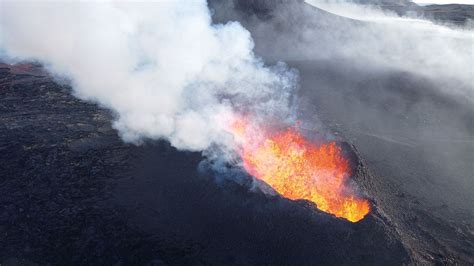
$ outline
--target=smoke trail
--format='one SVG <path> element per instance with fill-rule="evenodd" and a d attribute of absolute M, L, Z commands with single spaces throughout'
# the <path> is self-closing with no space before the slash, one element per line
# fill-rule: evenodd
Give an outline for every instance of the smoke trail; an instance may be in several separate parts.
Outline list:
<path fill-rule="evenodd" d="M 350 1 L 330 0 L 306 0 L 307 3 L 341 17 L 358 21 L 351 26 L 348 21 L 337 23 L 328 31 L 333 35 L 325 40 L 329 45 L 321 44 L 327 53 L 334 57 L 340 56 L 372 66 L 376 69 L 388 69 L 411 72 L 427 78 L 444 87 L 443 92 L 452 95 L 464 97 L 472 102 L 474 98 L 474 75 L 472 67 L 474 38 L 474 32 L 468 28 L 454 28 L 436 24 L 418 17 L 403 17 L 389 11 L 384 11 L 373 6 L 360 5 Z M 308 32 L 307 35 L 318 36 L 322 39 L 320 32 Z M 307 56 L 314 53 L 306 49 L 301 50 Z"/>
<path fill-rule="evenodd" d="M 255 52 L 269 60 L 279 59 L 290 63 L 315 60 L 332 64 L 340 64 L 341 68 L 352 67 L 373 76 L 379 77 L 388 73 L 403 72 L 428 80 L 442 93 L 472 104 L 474 100 L 474 74 L 472 66 L 474 51 L 474 32 L 468 28 L 456 28 L 439 25 L 419 18 L 401 17 L 392 12 L 383 11 L 372 6 L 359 5 L 343 0 L 306 0 L 305 3 L 276 6 L 270 16 L 261 18 L 244 15 L 237 7 L 235 12 L 216 12 L 217 21 L 226 21 L 229 17 L 243 22 L 246 28 L 250 30 L 256 40 Z M 215 4 L 216 8 L 223 9 L 227 7 L 218 1 L 210 1 L 219 3 Z M 268 8 L 273 6 L 270 1 Z M 336 82 L 339 78 L 333 78 Z M 344 74 L 341 69 L 340 74 Z"/>
<path fill-rule="evenodd" d="M 253 52 L 253 41 L 248 31 L 235 22 L 213 26 L 206 0 L 190 1 L 183 0 L 139 3 L 107 2 L 96 3 L 36 2 L 22 2 L 4 1 L 0 3 L 0 48 L 8 57 L 10 61 L 35 60 L 44 64 L 51 72 L 70 80 L 75 94 L 82 99 L 94 101 L 114 111 L 117 117 L 114 125 L 125 141 L 137 143 L 144 138 L 169 140 L 173 146 L 181 149 L 196 150 L 206 149 L 213 143 L 222 144 L 225 140 L 220 121 L 235 112 L 250 112 L 277 119 L 288 119 L 291 107 L 290 96 L 295 87 L 296 74 L 281 63 L 268 68 Z"/>

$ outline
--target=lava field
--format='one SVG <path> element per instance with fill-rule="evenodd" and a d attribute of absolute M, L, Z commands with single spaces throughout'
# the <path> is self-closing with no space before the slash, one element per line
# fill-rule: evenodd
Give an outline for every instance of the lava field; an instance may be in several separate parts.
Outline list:
<path fill-rule="evenodd" d="M 270 189 L 272 178 L 279 173 L 262 174 L 257 164 L 272 161 L 253 143 L 255 136 L 247 136 L 250 148 L 241 152 L 245 167 L 230 163 L 219 166 L 203 152 L 179 150 L 165 139 L 146 138 L 135 144 L 124 141 L 115 123 L 120 114 L 95 101 L 81 100 L 70 79 L 52 74 L 50 66 L 36 61 L 0 62 L 0 265 L 474 265 L 474 198 L 473 165 L 474 109 L 468 98 L 453 97 L 439 89 L 446 84 L 437 83 L 424 76 L 395 68 L 379 69 L 341 57 L 311 57 L 312 49 L 325 49 L 324 42 L 339 34 L 345 36 L 347 27 L 364 28 L 368 22 L 337 16 L 301 1 L 213 1 L 208 1 L 214 23 L 240 22 L 249 32 L 255 52 L 265 62 L 285 61 L 298 75 L 297 105 L 298 126 L 307 135 L 318 134 L 323 127 L 333 144 L 340 148 L 334 156 L 346 157 L 350 175 L 348 181 L 360 197 L 353 201 L 368 207 L 351 222 L 343 217 L 319 210 L 315 201 L 282 196 L 288 184 L 281 184 L 281 191 Z M 459 25 L 470 19 L 472 10 L 453 5 L 438 15 L 435 7 L 407 6 L 384 7 L 403 13 L 416 9 L 425 13 L 435 12 L 435 22 L 446 21 Z M 281 151 L 286 149 L 274 144 L 271 149 Z M 291 139 L 302 137 L 295 133 Z"/>

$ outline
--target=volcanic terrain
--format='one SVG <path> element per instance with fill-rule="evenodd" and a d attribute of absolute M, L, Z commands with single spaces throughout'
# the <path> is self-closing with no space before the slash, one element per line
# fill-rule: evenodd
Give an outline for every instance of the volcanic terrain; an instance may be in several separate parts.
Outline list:
<path fill-rule="evenodd" d="M 231 7 L 219 1 L 210 1 L 214 22 L 239 21 L 250 31 L 255 42 L 255 52 L 267 62 L 283 60 L 299 71 L 300 81 L 298 113 L 305 134 L 318 133 L 305 126 L 319 123 L 330 132 L 350 163 L 352 181 L 370 205 L 370 212 L 356 224 L 318 210 L 313 202 L 302 200 L 291 200 L 274 193 L 265 193 L 243 169 L 229 164 L 225 172 L 214 171 L 213 162 L 198 152 L 178 151 L 167 142 L 147 140 L 139 145 L 125 144 L 112 126 L 115 114 L 95 104 L 82 101 L 75 97 L 68 81 L 52 76 L 39 64 L 28 62 L 17 64 L 0 63 L 0 236 L 0 264 L 8 265 L 321 265 L 474 264 L 474 253 L 472 157 L 474 153 L 474 110 L 467 100 L 451 97 L 436 89 L 438 85 L 419 75 L 394 70 L 390 72 L 374 72 L 343 61 L 298 56 L 298 48 L 316 45 L 306 40 L 300 25 L 315 32 L 331 30 L 330 20 L 358 25 L 366 23 L 339 17 L 299 1 L 234 1 Z"/>

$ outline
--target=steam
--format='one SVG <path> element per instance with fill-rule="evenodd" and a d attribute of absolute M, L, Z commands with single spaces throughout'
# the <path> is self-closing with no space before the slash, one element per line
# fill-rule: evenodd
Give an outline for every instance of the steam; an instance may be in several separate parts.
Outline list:
<path fill-rule="evenodd" d="M 400 16 L 392 12 L 383 10 L 374 6 L 359 5 L 349 1 L 331 0 L 306 0 L 307 3 L 326 11 L 339 16 L 359 21 L 359 25 L 347 28 L 342 25 L 333 33 L 335 37 L 333 41 L 342 43 L 338 46 L 332 46 L 332 55 L 338 55 L 355 60 L 364 61 L 363 64 L 370 64 L 379 69 L 383 68 L 414 73 L 434 81 L 444 88 L 443 92 L 452 95 L 465 97 L 472 102 L 474 98 L 474 74 L 471 61 L 474 60 L 474 32 L 468 28 L 456 28 L 435 24 L 421 17 Z M 350 41 L 344 42 L 343 39 L 348 37 Z"/>
<path fill-rule="evenodd" d="M 409 73 L 430 81 L 444 94 L 460 98 L 471 103 L 474 101 L 474 74 L 472 64 L 474 57 L 474 32 L 467 27 L 451 27 L 435 24 L 422 18 L 412 17 L 404 17 L 372 7 L 336 0 L 308 0 L 304 3 L 284 6 L 273 13 L 270 19 L 248 19 L 245 25 L 252 33 L 257 43 L 256 52 L 269 60 L 277 59 L 289 62 L 314 60 L 334 64 L 342 64 L 342 67 L 350 66 L 378 76 L 388 73 L 399 72 Z M 241 16 L 236 12 L 235 17 Z M 219 20 L 225 21 L 226 17 Z"/>
<path fill-rule="evenodd" d="M 223 131 L 223 121 L 236 112 L 250 112 L 275 119 L 291 119 L 291 96 L 295 86 L 296 74 L 281 63 L 268 68 L 253 52 L 254 44 L 249 32 L 236 21 L 213 26 L 206 1 L 168 1 L 135 3 L 111 2 L 0 2 L 0 49 L 10 61 L 33 60 L 41 62 L 52 72 L 59 76 L 69 78 L 75 94 L 82 99 L 93 101 L 114 111 L 117 117 L 114 126 L 125 141 L 137 143 L 146 138 L 167 140 L 178 149 L 204 150 L 214 143 L 221 144 L 226 143 L 226 135 Z"/>

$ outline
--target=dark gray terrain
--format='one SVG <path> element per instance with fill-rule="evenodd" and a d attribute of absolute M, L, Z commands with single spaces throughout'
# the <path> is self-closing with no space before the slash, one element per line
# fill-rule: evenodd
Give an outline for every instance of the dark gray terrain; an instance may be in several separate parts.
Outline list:
<path fill-rule="evenodd" d="M 438 5 L 434 4 L 426 5 L 418 5 L 408 0 L 349 0 L 346 2 L 352 2 L 365 5 L 370 5 L 382 8 L 383 9 L 392 11 L 400 15 L 407 15 L 421 17 L 428 19 L 436 23 L 447 24 L 451 24 L 459 26 L 463 26 L 470 21 L 474 19 L 474 5 L 458 4 L 454 4 Z"/>
<path fill-rule="evenodd" d="M 474 19 L 474 5 L 458 4 L 437 5 L 433 4 L 427 5 L 418 5 L 409 0 L 346 0 L 338 2 L 345 2 L 354 3 L 362 5 L 371 6 L 385 10 L 391 11 L 401 16 L 408 16 L 424 18 L 440 24 L 449 24 L 457 26 L 465 26 L 472 27 L 472 25 L 465 25 Z M 275 5 L 284 5 L 290 3 L 303 5 L 304 0 L 261 0 L 229 1 L 209 0 L 213 3 L 226 2 L 232 2 L 236 9 L 242 11 L 252 9 L 252 13 L 260 17 L 268 16 L 270 12 L 274 9 Z"/>
<path fill-rule="evenodd" d="M 138 146 L 123 143 L 110 125 L 114 115 L 96 105 L 83 102 L 72 96 L 70 87 L 55 80 L 37 65 L 29 63 L 17 65 L 0 64 L 0 242 L 0 264 L 5 265 L 240 265 L 358 265 L 445 264 L 469 265 L 474 263 L 474 185 L 472 164 L 474 153 L 474 109 L 467 101 L 440 93 L 431 81 L 409 73 L 368 71 L 343 59 L 327 61 L 313 58 L 297 59 L 297 42 L 305 42 L 296 26 L 311 22 L 306 15 L 341 19 L 297 1 L 282 3 L 264 1 L 241 1 L 231 7 L 212 3 L 215 21 L 239 20 L 251 32 L 256 44 L 255 51 L 267 61 L 284 60 L 300 72 L 299 117 L 305 125 L 317 125 L 333 132 L 347 142 L 340 142 L 353 163 L 355 181 L 373 204 L 371 214 L 358 223 L 351 223 L 321 212 L 308 202 L 289 200 L 250 189 L 252 179 L 240 170 L 230 167 L 227 173 L 215 173 L 201 153 L 179 152 L 163 141 L 150 141 Z"/>
<path fill-rule="evenodd" d="M 0 130 L 1 165 L 0 170 L 0 225 L 0 260 L 3 265 L 47 265 L 85 265 L 137 264 L 158 265 L 195 265 L 224 264 L 243 265 L 282 264 L 286 265 L 339 264 L 363 265 L 370 264 L 399 264 L 411 262 L 409 252 L 403 245 L 390 220 L 378 209 L 376 199 L 371 214 L 359 223 L 351 223 L 321 212 L 308 202 L 287 200 L 278 196 L 269 196 L 250 189 L 251 179 L 239 169 L 229 169 L 228 173 L 216 173 L 209 170 L 209 165 L 199 153 L 180 152 L 163 142 L 152 142 L 139 146 L 124 144 L 110 126 L 112 116 L 97 106 L 82 102 L 71 95 L 69 87 L 57 83 L 37 66 L 26 64 L 13 66 L 2 64 L 0 68 L 1 125 Z M 369 189 L 374 178 L 350 145 L 342 144 L 354 163 L 355 179 L 365 189 Z M 233 174 L 233 178 L 221 178 Z"/>
<path fill-rule="evenodd" d="M 474 18 L 474 5 L 451 4 L 447 5 L 430 5 L 413 7 L 407 11 L 414 11 L 419 14 L 426 18 L 430 19 L 436 22 L 445 23 L 449 23 L 462 26 L 471 21 L 471 25 Z M 472 25 L 469 26 L 472 27 Z"/>
<path fill-rule="evenodd" d="M 220 9 L 233 10 L 227 4 L 217 0 L 214 4 L 217 21 L 238 20 L 251 32 L 256 44 L 256 53 L 269 61 L 283 60 L 299 71 L 301 80 L 299 111 L 299 118 L 308 125 L 321 123 L 355 145 L 375 175 L 368 193 L 378 200 L 383 211 L 394 223 L 405 245 L 411 249 L 418 262 L 428 263 L 439 262 L 451 264 L 474 264 L 474 174 L 474 107 L 469 100 L 444 93 L 439 84 L 424 77 L 394 69 L 374 68 L 344 57 L 326 59 L 306 52 L 312 47 L 324 55 L 324 42 L 332 38 L 331 33 L 341 31 L 339 27 L 356 27 L 363 22 L 338 17 L 301 2 L 285 2 L 266 9 L 264 15 L 258 14 L 248 5 L 244 8 L 237 4 L 234 12 L 219 12 Z M 451 84 L 454 90 L 457 84 Z M 474 59 L 474 54 L 468 55 Z"/>

